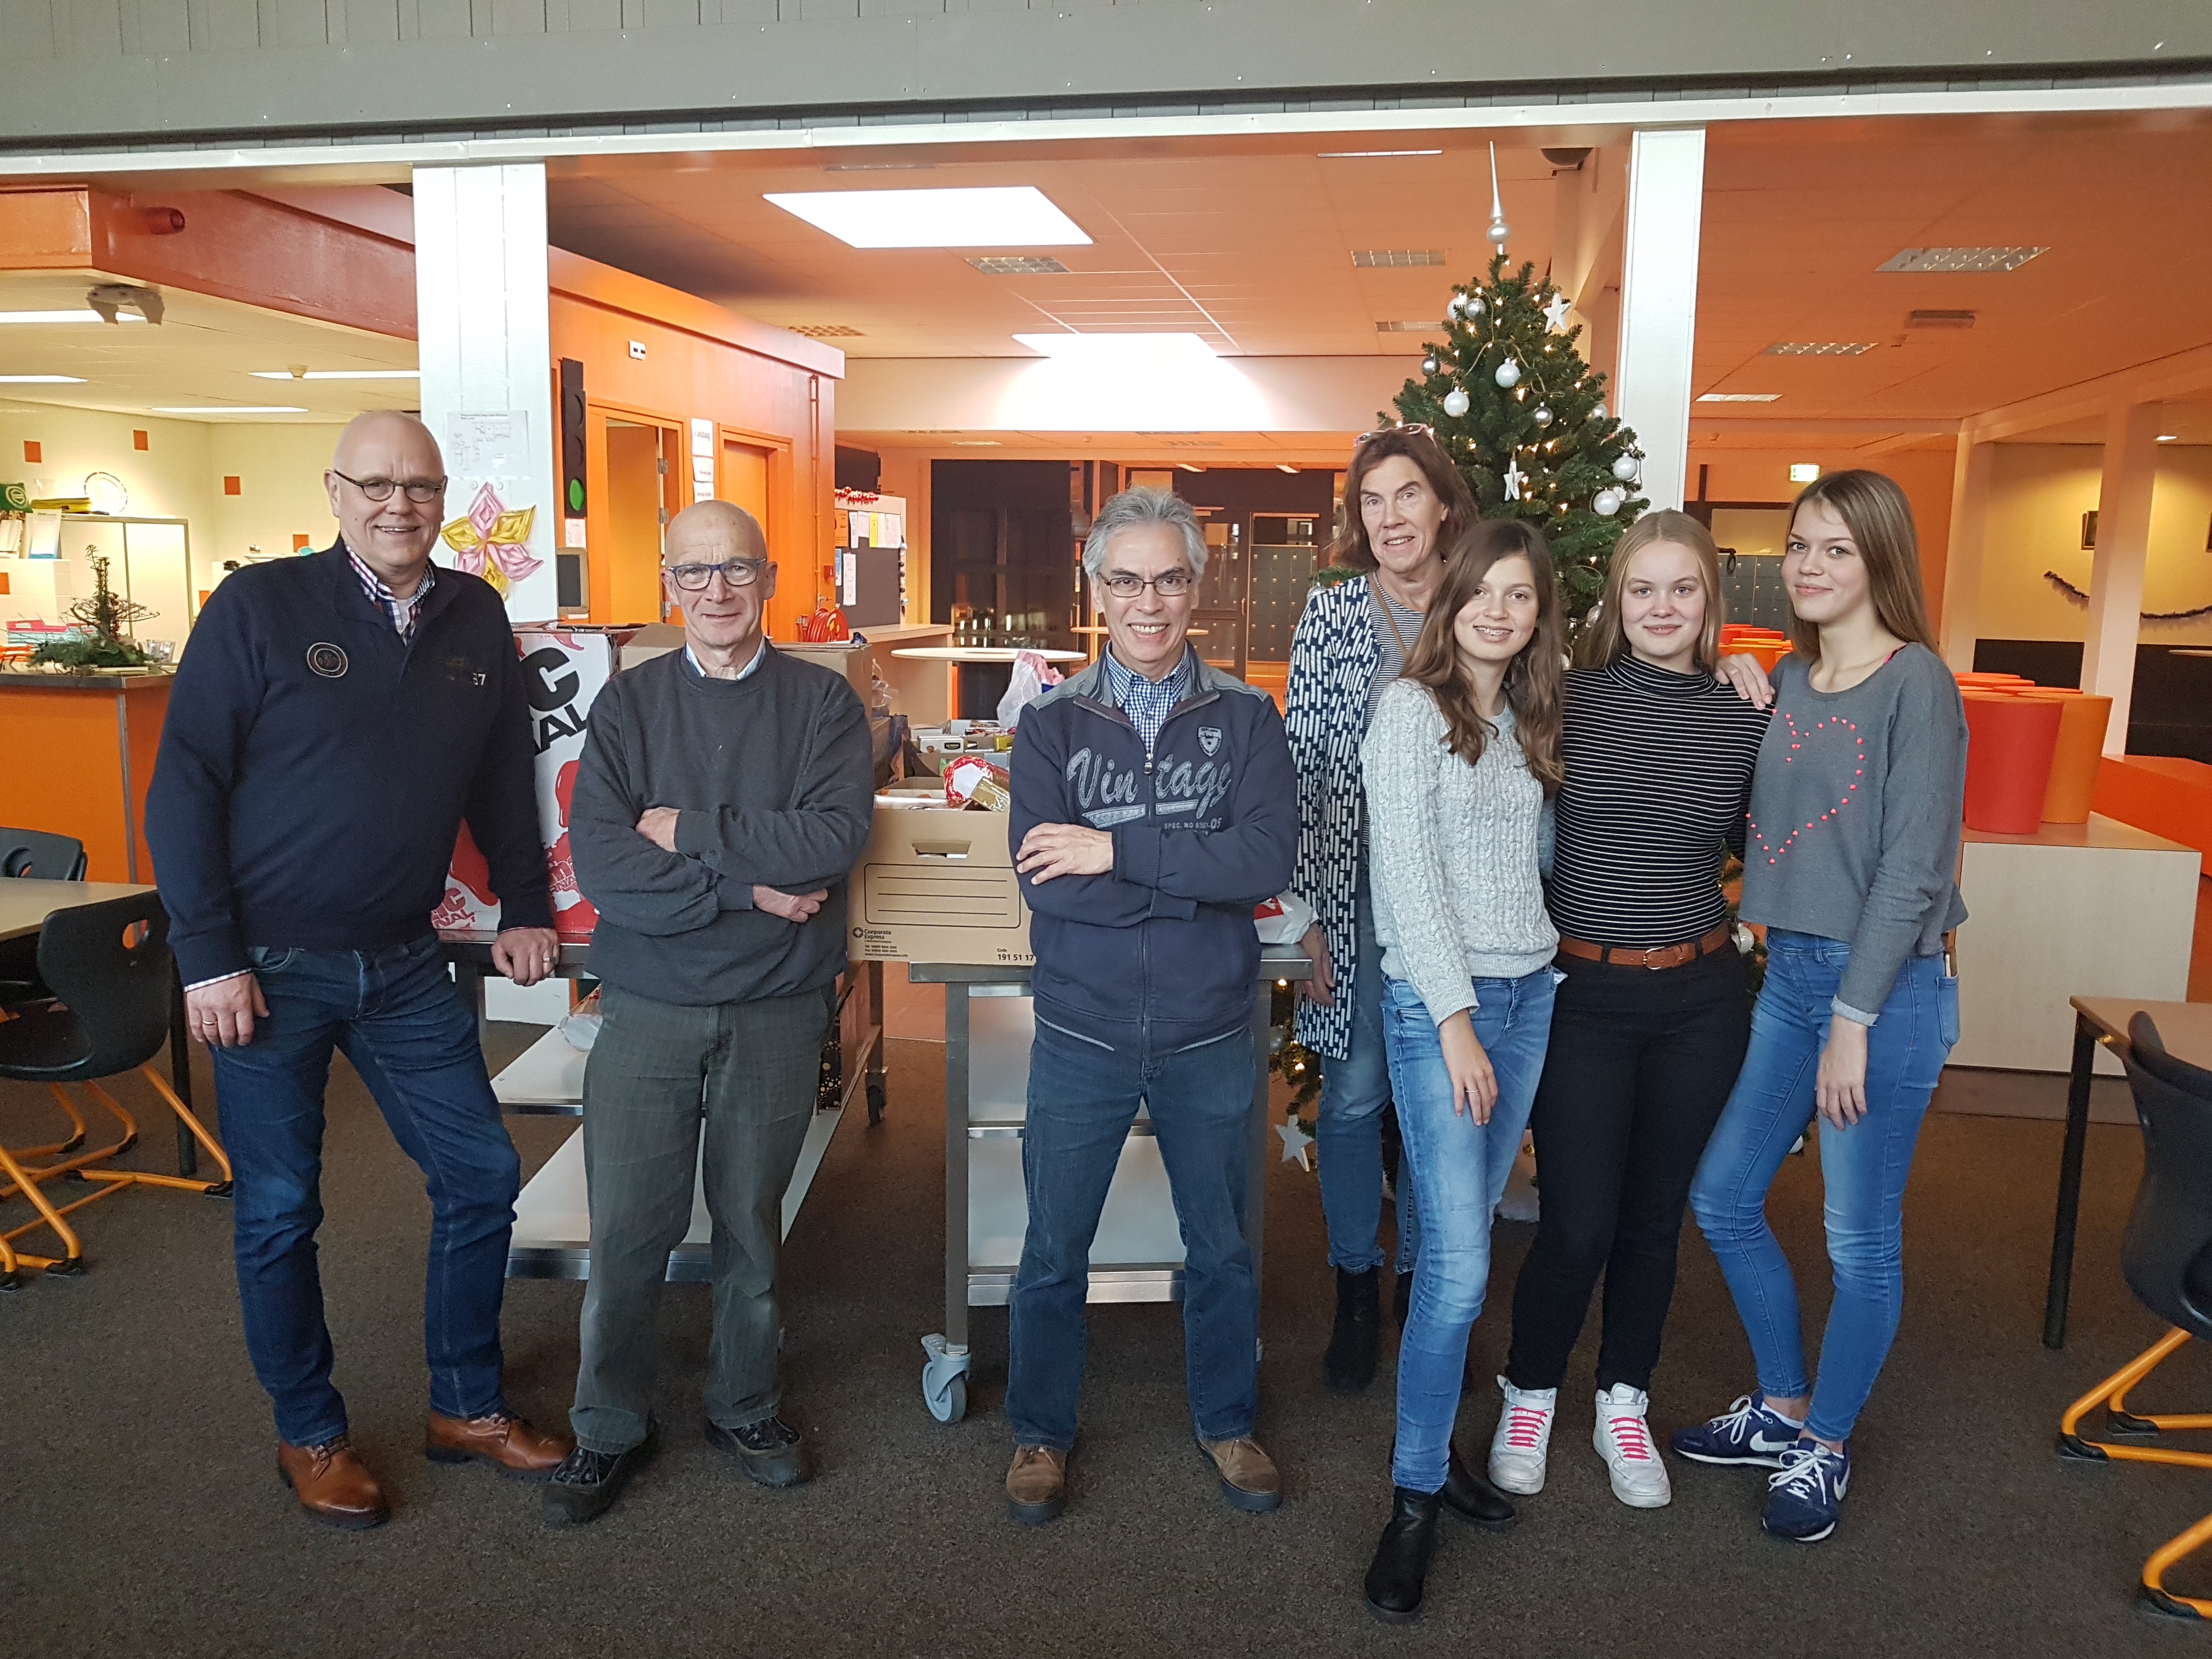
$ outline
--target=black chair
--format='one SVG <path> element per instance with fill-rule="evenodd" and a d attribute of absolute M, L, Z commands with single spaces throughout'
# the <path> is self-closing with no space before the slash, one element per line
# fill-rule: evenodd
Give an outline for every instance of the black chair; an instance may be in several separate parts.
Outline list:
<path fill-rule="evenodd" d="M 88 863 L 82 842 L 72 837 L 43 831 L 0 827 L 0 878 L 22 878 L 74 881 L 83 880 Z M 36 979 L 36 939 L 0 939 L 0 1006 L 51 994 Z"/>
<path fill-rule="evenodd" d="M 2129 1024 L 2130 1050 L 2124 1058 L 2144 1135 L 2145 1167 L 2122 1245 L 2124 1276 L 2139 1300 L 2176 1328 L 2072 1405 L 2062 1419 L 2058 1449 L 2063 1456 L 2094 1461 L 2124 1460 L 2212 1468 L 2212 1455 L 2123 1441 L 2151 1439 L 2166 1431 L 2212 1429 L 2212 1414 L 2138 1415 L 2126 1411 L 2125 1396 L 2164 1360 L 2194 1338 L 2212 1340 L 2212 1073 L 2171 1056 L 2148 1015 L 2137 1012 Z M 2186 1620 L 2212 1619 L 2212 1601 L 2175 1595 L 2162 1588 L 2165 1571 L 2212 1540 L 2212 1515 L 2154 1552 L 2142 1570 L 2141 1598 L 2148 1610 Z M 2084 1416 L 2104 1406 L 2106 1432 L 2123 1440 L 2089 1439 L 2078 1432 Z"/>
<path fill-rule="evenodd" d="M 121 1123 L 118 1141 L 47 1164 L 28 1167 L 0 1146 L 0 1202 L 21 1194 L 39 1212 L 39 1218 L 0 1235 L 2 1246 L 43 1226 L 52 1231 L 64 1247 L 61 1257 L 44 1257 L 11 1249 L 15 1261 L 0 1260 L 0 1273 L 12 1273 L 16 1263 L 64 1275 L 82 1270 L 82 1244 L 65 1217 L 129 1185 L 163 1187 L 219 1196 L 230 1193 L 232 1170 L 222 1147 L 149 1063 L 167 1041 L 174 961 L 167 945 L 167 920 L 156 895 L 149 892 L 56 911 L 47 918 L 38 940 L 37 969 L 56 993 L 52 1000 L 13 1008 L 0 1026 L 0 1078 L 46 1084 L 83 1133 L 67 1085 L 82 1085 Z M 129 1151 L 138 1139 L 136 1121 L 99 1082 L 135 1068 L 222 1169 L 222 1180 L 210 1182 L 98 1167 Z M 63 1205 L 52 1204 L 42 1188 L 59 1179 L 96 1183 L 96 1190 Z"/>

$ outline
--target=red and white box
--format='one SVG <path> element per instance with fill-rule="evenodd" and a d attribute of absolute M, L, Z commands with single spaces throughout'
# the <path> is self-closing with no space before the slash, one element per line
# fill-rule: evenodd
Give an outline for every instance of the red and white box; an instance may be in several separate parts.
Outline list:
<path fill-rule="evenodd" d="M 578 890 L 568 831 L 568 810 L 592 701 L 615 673 L 626 665 L 623 653 L 637 629 L 536 624 L 517 628 L 514 637 L 528 683 L 532 733 L 537 750 L 535 776 L 542 841 L 546 848 L 550 896 L 557 931 L 564 940 L 587 941 L 596 926 L 597 911 Z M 443 900 L 431 918 L 437 929 L 496 932 L 500 906 L 491 890 L 488 866 L 463 822 Z"/>

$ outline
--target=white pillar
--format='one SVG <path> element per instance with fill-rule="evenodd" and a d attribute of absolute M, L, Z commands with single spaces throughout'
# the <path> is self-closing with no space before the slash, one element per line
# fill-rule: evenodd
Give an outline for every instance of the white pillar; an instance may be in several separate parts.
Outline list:
<path fill-rule="evenodd" d="M 1955 673 L 1972 671 L 1981 606 L 1988 500 L 1995 446 L 1975 441 L 1963 430 L 1958 439 L 1939 627 L 1942 654 Z"/>
<path fill-rule="evenodd" d="M 1680 508 L 1685 500 L 1703 186 L 1704 130 L 1638 131 L 1633 136 L 1628 181 L 1615 414 L 1632 429 L 1644 454 L 1641 489 L 1653 507 Z"/>
<path fill-rule="evenodd" d="M 2140 624 L 2161 405 L 2148 404 L 2114 408 L 2107 420 L 2081 690 L 2113 698 L 2104 751 L 2116 756 L 2125 751 Z"/>
<path fill-rule="evenodd" d="M 442 448 L 450 483 L 446 508 L 452 534 L 435 549 L 440 562 L 477 571 L 505 588 L 509 614 L 518 623 L 556 619 L 556 531 L 559 520 L 556 479 L 544 173 L 543 164 L 416 168 L 413 178 L 422 413 Z"/>

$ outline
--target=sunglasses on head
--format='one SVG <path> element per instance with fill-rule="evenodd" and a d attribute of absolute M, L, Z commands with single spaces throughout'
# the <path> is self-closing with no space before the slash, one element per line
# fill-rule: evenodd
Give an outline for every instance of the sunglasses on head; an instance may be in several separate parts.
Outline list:
<path fill-rule="evenodd" d="M 1433 439 L 1433 428 L 1426 423 L 1409 422 L 1398 422 L 1358 434 L 1354 439 L 1355 447 L 1389 434 L 1401 433 L 1417 434 Z"/>

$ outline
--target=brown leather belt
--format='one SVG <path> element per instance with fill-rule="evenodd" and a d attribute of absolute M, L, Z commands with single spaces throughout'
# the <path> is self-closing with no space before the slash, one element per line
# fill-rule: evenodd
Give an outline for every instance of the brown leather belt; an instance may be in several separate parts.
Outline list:
<path fill-rule="evenodd" d="M 1733 928 L 1724 924 L 1696 940 L 1660 947 L 1640 948 L 1603 945 L 1562 936 L 1557 946 L 1560 954 L 1613 965 L 1639 966 L 1656 971 L 1686 965 L 1733 943 Z"/>

